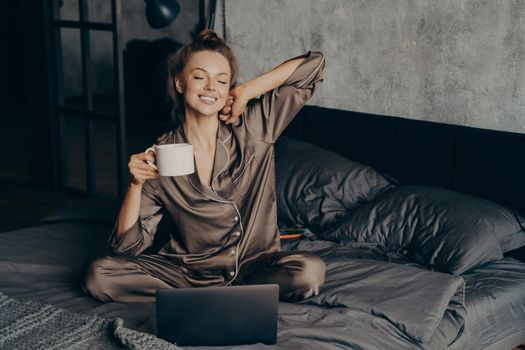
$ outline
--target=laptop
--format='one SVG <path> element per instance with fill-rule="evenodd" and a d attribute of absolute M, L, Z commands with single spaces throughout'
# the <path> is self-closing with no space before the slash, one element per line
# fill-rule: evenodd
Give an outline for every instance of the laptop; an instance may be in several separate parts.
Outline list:
<path fill-rule="evenodd" d="M 157 328 L 158 337 L 180 346 L 220 346 L 262 343 L 271 345 L 276 343 L 279 287 L 276 283 L 264 285 L 249 285 L 222 287 L 183 288 L 158 289 L 156 293 Z"/>

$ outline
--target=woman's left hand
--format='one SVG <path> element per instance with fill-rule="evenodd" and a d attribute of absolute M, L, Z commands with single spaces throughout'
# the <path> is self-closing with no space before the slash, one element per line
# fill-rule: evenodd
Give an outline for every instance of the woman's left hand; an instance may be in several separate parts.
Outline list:
<path fill-rule="evenodd" d="M 222 110 L 219 113 L 219 119 L 227 124 L 235 123 L 245 110 L 249 99 L 247 99 L 243 93 L 242 85 L 240 85 L 230 90 L 226 103 Z"/>

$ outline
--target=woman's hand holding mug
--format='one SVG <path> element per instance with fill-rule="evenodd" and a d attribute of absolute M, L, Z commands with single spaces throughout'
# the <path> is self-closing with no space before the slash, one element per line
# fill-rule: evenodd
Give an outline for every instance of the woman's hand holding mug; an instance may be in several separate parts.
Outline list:
<path fill-rule="evenodd" d="M 194 173 L 194 164 L 193 145 L 186 143 L 179 143 L 175 144 L 153 145 L 144 152 L 132 155 L 128 164 L 130 175 L 130 180 L 133 185 L 141 185 L 147 180 L 155 179 L 161 176 L 179 176 Z"/>
<path fill-rule="evenodd" d="M 130 176 L 130 180 L 132 184 L 137 185 L 141 185 L 147 180 L 154 179 L 160 176 L 154 164 L 156 160 L 156 156 L 154 152 L 149 149 L 147 151 L 140 153 L 131 155 L 128 165 Z"/>
<path fill-rule="evenodd" d="M 194 160 L 193 145 L 188 143 L 176 143 L 170 144 L 154 145 L 146 150 L 147 153 L 156 155 L 154 160 L 147 158 L 146 161 L 149 165 L 157 171 L 160 176 L 166 176 L 170 177 L 175 176 L 179 176 L 191 174 L 195 172 Z"/>

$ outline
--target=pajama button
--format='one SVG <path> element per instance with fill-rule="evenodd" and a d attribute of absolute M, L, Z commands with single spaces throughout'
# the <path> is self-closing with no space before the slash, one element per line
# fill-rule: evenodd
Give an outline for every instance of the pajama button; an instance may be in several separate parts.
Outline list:
<path fill-rule="evenodd" d="M 238 220 L 238 216 L 235 216 L 234 219 L 235 222 L 239 221 Z"/>
<path fill-rule="evenodd" d="M 233 271 L 232 272 L 231 270 L 230 275 L 232 278 L 235 274 L 235 272 Z"/>
<path fill-rule="evenodd" d="M 238 231 L 237 231 L 233 234 L 235 237 L 239 237 L 240 236 L 240 232 Z"/>
<path fill-rule="evenodd" d="M 231 249 L 230 254 L 231 255 L 235 255 L 236 251 L 235 249 Z"/>

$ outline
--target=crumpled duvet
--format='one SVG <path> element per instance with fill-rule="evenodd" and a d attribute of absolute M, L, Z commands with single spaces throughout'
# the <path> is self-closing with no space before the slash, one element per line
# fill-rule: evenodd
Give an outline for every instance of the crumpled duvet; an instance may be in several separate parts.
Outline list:
<path fill-rule="evenodd" d="M 341 246 L 331 242 L 303 240 L 292 244 L 285 244 L 283 249 L 306 250 L 315 252 L 327 262 L 326 281 L 318 295 L 296 304 L 280 303 L 279 308 L 278 343 L 272 346 L 265 346 L 260 344 L 228 347 L 198 347 L 203 350 L 253 350 L 257 349 L 302 350 L 325 350 L 348 349 L 379 350 L 405 350 L 410 349 L 441 350 L 449 347 L 460 348 L 465 340 L 464 329 L 466 316 L 464 295 L 465 285 L 463 278 L 444 273 L 427 270 L 405 259 L 402 255 L 390 252 L 375 244 L 358 244 Z"/>
<path fill-rule="evenodd" d="M 359 349 L 446 349 L 447 345 L 464 342 L 463 330 L 465 315 L 462 278 L 422 268 L 402 254 L 395 253 L 375 244 L 354 243 L 343 246 L 332 242 L 306 239 L 283 244 L 283 249 L 308 250 L 320 255 L 328 263 L 326 281 L 319 295 L 299 304 L 279 303 L 278 344 L 266 347 L 260 344 L 225 347 L 219 349 L 310 349 L 314 350 Z M 12 297 L 49 303 L 81 314 L 95 314 L 108 319 L 123 318 L 125 327 L 155 334 L 154 304 L 100 303 L 81 291 L 82 267 L 88 260 L 106 253 L 107 228 L 84 223 L 58 222 L 0 234 L 0 291 Z"/>
<path fill-rule="evenodd" d="M 391 348 L 409 348 L 409 344 L 417 348 L 445 348 L 460 338 L 464 330 L 466 314 L 465 303 L 465 282 L 462 277 L 425 269 L 416 264 L 377 260 L 378 246 L 357 244 L 353 246 L 342 246 L 334 245 L 317 253 L 327 262 L 327 278 L 320 294 L 302 303 L 338 307 L 344 307 L 365 313 L 361 317 L 373 327 L 382 327 L 387 333 L 398 333 L 397 337 L 391 337 Z M 304 241 L 293 249 L 312 249 L 309 242 Z M 374 259 L 366 257 L 366 246 L 372 246 L 371 255 Z M 384 250 L 386 258 L 396 255 Z M 365 256 L 359 256 L 364 250 Z"/>
<path fill-rule="evenodd" d="M 465 319 L 464 296 L 464 290 L 465 284 L 463 278 L 432 271 L 424 270 L 408 266 L 374 260 L 366 260 L 356 259 L 330 263 L 330 273 L 331 277 L 320 295 L 308 301 L 310 303 L 333 306 L 343 306 L 365 312 L 369 314 L 386 320 L 414 341 L 420 343 L 429 342 L 436 331 L 446 313 L 447 318 L 455 314 L 452 320 L 454 325 L 447 337 L 451 342 L 461 335 Z"/>

